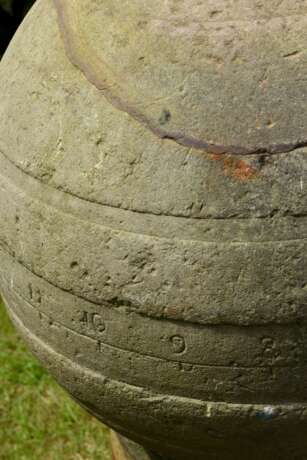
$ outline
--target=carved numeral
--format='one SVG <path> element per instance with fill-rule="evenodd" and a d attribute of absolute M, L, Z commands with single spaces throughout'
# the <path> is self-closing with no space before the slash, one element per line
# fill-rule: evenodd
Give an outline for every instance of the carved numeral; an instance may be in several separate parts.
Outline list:
<path fill-rule="evenodd" d="M 175 335 L 170 338 L 170 339 L 173 351 L 176 354 L 181 354 L 185 352 L 187 348 L 186 342 L 184 337 L 179 335 Z"/>
<path fill-rule="evenodd" d="M 28 290 L 29 296 L 31 300 L 34 304 L 41 304 L 42 300 L 42 296 L 41 292 L 39 288 L 33 287 L 31 283 L 29 283 L 28 286 Z"/>
<path fill-rule="evenodd" d="M 106 327 L 105 323 L 101 315 L 97 313 L 91 313 L 84 311 L 82 314 L 80 321 L 85 326 L 90 330 L 94 331 L 95 332 L 102 333 L 105 331 Z"/>

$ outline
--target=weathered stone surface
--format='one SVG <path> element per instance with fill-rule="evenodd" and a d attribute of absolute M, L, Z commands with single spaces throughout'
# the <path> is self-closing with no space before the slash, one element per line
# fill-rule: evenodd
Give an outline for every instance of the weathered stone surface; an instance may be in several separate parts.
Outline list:
<path fill-rule="evenodd" d="M 16 325 L 40 359 L 78 401 L 119 432 L 171 460 L 195 459 L 306 460 L 307 398 L 307 296 L 307 190 L 306 185 L 307 155 L 306 1 L 264 2 L 243 1 L 185 2 L 98 1 L 39 0 L 21 27 L 0 65 L 0 202 L 1 288 Z"/>

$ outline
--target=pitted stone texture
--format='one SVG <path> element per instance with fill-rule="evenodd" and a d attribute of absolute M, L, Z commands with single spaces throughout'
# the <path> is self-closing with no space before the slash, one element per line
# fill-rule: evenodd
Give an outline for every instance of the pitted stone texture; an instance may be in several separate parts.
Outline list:
<path fill-rule="evenodd" d="M 144 2 L 39 0 L 17 34 L 0 65 L 0 210 L 1 289 L 17 326 L 40 359 L 77 400 L 118 431 L 171 460 L 207 460 L 248 458 L 252 460 L 306 460 L 307 297 L 307 225 L 305 125 L 307 84 L 304 79 L 307 2 L 222 2 Z"/>
<path fill-rule="evenodd" d="M 214 151 L 234 152 L 283 151 L 307 141 L 305 130 L 306 118 L 305 104 L 307 96 L 305 86 L 306 53 L 303 44 L 307 41 L 306 24 L 307 3 L 303 1 L 270 2 L 249 0 L 212 2 L 165 0 L 153 2 L 133 0 L 123 6 L 120 0 L 110 0 L 102 2 L 85 1 L 55 0 L 61 19 L 61 25 L 65 35 L 67 48 L 71 58 L 93 84 L 104 91 L 122 109 L 149 126 L 161 136 L 174 138 L 185 145 L 210 148 Z M 292 117 L 284 116 L 290 112 Z"/>

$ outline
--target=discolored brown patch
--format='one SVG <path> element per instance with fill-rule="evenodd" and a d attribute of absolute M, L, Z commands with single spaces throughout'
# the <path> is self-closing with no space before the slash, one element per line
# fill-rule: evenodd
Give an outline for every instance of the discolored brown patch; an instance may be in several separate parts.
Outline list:
<path fill-rule="evenodd" d="M 224 160 L 224 171 L 225 175 L 230 176 L 243 182 L 247 181 L 254 178 L 257 175 L 258 171 L 254 166 L 248 164 L 246 161 L 237 159 L 230 157 L 226 157 Z"/>
<path fill-rule="evenodd" d="M 223 168 L 225 176 L 233 178 L 241 182 L 246 182 L 255 178 L 259 173 L 258 169 L 254 166 L 249 164 L 244 160 L 236 158 L 232 155 L 211 154 L 212 160 L 217 161 L 223 161 Z"/>

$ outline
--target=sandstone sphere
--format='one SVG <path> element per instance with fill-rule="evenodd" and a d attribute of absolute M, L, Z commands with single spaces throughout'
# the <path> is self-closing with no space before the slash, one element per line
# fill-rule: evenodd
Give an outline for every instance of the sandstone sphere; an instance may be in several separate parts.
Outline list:
<path fill-rule="evenodd" d="M 307 0 L 268 1 L 264 0 L 155 0 L 38 0 L 13 40 L 0 65 L 0 287 L 15 324 L 36 355 L 74 398 L 112 428 L 168 460 L 306 460 L 307 444 Z"/>

